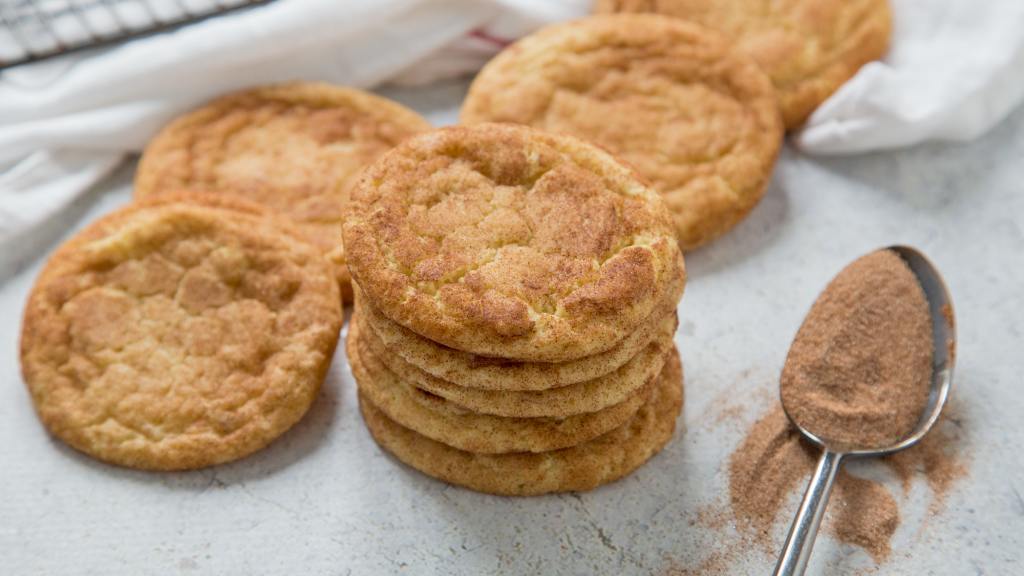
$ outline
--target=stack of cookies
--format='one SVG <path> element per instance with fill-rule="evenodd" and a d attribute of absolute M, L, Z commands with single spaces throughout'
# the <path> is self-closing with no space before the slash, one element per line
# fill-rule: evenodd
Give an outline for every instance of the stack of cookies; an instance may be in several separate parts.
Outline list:
<path fill-rule="evenodd" d="M 347 341 L 348 357 L 359 386 L 360 406 L 367 425 L 377 442 L 404 462 L 432 476 L 484 492 L 518 495 L 589 489 L 624 476 L 645 462 L 671 439 L 682 404 L 682 369 L 673 344 L 677 305 L 686 280 L 671 218 L 658 193 L 606 153 L 580 140 L 511 125 L 481 124 L 437 130 L 407 140 L 368 168 L 353 189 L 343 232 L 356 301 Z"/>

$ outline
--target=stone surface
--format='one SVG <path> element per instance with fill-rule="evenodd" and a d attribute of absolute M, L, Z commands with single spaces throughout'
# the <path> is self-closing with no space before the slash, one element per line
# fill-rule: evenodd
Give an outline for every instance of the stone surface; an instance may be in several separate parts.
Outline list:
<path fill-rule="evenodd" d="M 746 221 L 720 240 L 686 257 L 690 277 L 677 336 L 687 374 L 686 431 L 643 468 L 622 481 L 586 494 L 520 499 L 492 497 L 446 486 L 400 464 L 373 444 L 359 417 L 352 379 L 341 346 L 321 396 L 305 420 L 267 449 L 245 460 L 196 473 L 164 474 L 127 471 L 96 462 L 49 438 L 35 416 L 17 368 L 16 351 L 23 301 L 43 260 L 61 238 L 128 200 L 133 166 L 128 166 L 23 245 L 20 271 L 0 280 L 0 309 L 9 320 L 0 330 L 0 553 L 6 574 L 228 574 L 233 573 L 306 574 L 660 574 L 672 567 L 693 569 L 731 538 L 730 526 L 711 529 L 707 509 L 727 506 L 726 458 L 749 425 L 777 398 L 777 380 L 791 339 L 820 289 L 849 261 L 877 247 L 903 242 L 922 248 L 943 271 L 953 294 L 959 327 L 958 365 L 950 414 L 963 432 L 958 450 L 969 463 L 969 476 L 953 486 L 941 514 L 926 519 L 930 496 L 922 477 L 904 494 L 898 479 L 865 462 L 850 467 L 855 474 L 884 479 L 904 511 L 884 574 L 1010 574 L 1024 561 L 1024 468 L 1018 446 L 1024 439 L 1021 373 L 1024 368 L 1024 188 L 1024 108 L 985 137 L 968 145 L 932 144 L 903 151 L 844 158 L 810 158 L 786 148 L 769 193 Z M 464 83 L 424 89 L 387 92 L 441 124 L 454 121 Z M 867 553 L 821 536 L 808 574 L 848 574 L 873 565 Z M 722 574 L 765 574 L 774 565 L 774 555 L 751 548 Z M 775 523 L 777 543 L 788 526 L 789 517 Z"/>

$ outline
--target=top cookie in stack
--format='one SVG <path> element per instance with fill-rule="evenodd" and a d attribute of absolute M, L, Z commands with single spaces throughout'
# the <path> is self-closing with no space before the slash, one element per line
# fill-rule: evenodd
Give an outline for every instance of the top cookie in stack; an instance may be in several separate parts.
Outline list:
<path fill-rule="evenodd" d="M 660 305 L 681 295 L 684 282 L 682 259 L 674 240 L 671 220 L 657 192 L 643 185 L 632 172 L 598 149 L 575 138 L 559 137 L 512 126 L 484 125 L 440 130 L 406 141 L 369 168 L 353 191 L 343 231 L 351 272 L 371 304 L 392 320 L 440 344 L 479 355 L 526 361 L 560 362 L 606 351 L 639 327 Z"/>
<path fill-rule="evenodd" d="M 686 279 L 670 216 L 657 193 L 609 155 L 581 140 L 508 125 L 483 124 L 438 130 L 407 140 L 369 167 L 353 190 L 343 239 L 358 298 L 347 345 L 367 424 L 378 441 L 402 460 L 434 476 L 490 493 L 519 494 L 585 489 L 619 478 L 641 464 L 670 439 L 681 403 L 681 372 L 672 344 L 676 307 Z"/>

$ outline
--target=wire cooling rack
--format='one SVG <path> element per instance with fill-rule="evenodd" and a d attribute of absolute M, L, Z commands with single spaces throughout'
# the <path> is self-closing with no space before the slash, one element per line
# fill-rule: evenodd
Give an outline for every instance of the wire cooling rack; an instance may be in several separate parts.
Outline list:
<path fill-rule="evenodd" d="M 220 14 L 259 4 L 264 4 L 272 0 L 0 0 L 0 69 L 36 61 L 83 49 L 118 43 L 125 40 L 170 29 Z"/>

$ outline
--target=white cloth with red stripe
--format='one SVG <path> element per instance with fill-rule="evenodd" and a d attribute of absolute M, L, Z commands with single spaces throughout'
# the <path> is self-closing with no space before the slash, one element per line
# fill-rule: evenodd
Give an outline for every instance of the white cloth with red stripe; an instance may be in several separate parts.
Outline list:
<path fill-rule="evenodd" d="M 546 24 L 582 16 L 590 11 L 590 0 L 282 0 L 112 47 L 7 70 L 0 74 L 0 276 L 4 268 L 2 247 L 57 213 L 112 170 L 128 154 L 138 151 L 167 120 L 220 94 L 249 86 L 299 79 L 315 79 L 364 88 L 385 82 L 424 83 L 475 71 L 509 42 Z M 808 153 L 846 153 L 908 145 L 932 138 L 959 140 L 977 137 L 1009 113 L 1024 96 L 1024 3 L 1019 0 L 989 0 L 979 3 L 956 0 L 893 0 L 896 24 L 893 48 L 886 61 L 868 65 L 813 115 L 794 142 Z"/>

